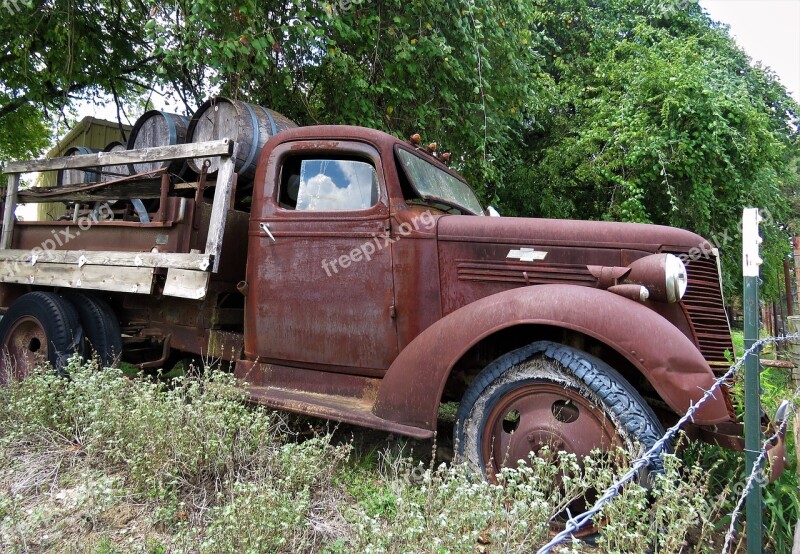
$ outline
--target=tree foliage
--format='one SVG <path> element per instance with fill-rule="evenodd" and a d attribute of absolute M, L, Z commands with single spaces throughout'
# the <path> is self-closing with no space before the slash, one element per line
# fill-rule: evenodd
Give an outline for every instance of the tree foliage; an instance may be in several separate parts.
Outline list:
<path fill-rule="evenodd" d="M 768 208 L 773 221 L 765 228 L 768 265 L 764 270 L 770 294 L 778 294 L 777 269 L 788 248 L 786 225 L 792 219 L 786 199 L 797 186 L 797 172 L 791 158 L 797 155 L 797 107 L 771 72 L 754 65 L 734 43 L 727 30 L 712 23 L 695 3 L 683 11 L 671 11 L 659 3 L 628 0 L 589 2 L 585 0 L 538 1 L 535 18 L 546 37 L 541 44 L 547 64 L 546 71 L 555 78 L 557 91 L 553 109 L 528 130 L 522 151 L 502 199 L 505 210 L 518 214 L 632 221 L 680 226 L 719 240 L 724 251 L 729 292 L 740 291 L 739 223 L 743 206 Z"/>
<path fill-rule="evenodd" d="M 462 2 L 447 0 L 406 2 L 399 0 L 316 2 L 264 2 L 232 0 L 222 4 L 208 0 L 185 3 L 177 13 L 164 11 L 153 27 L 152 40 L 162 45 L 162 53 L 174 64 L 186 61 L 194 73 L 211 76 L 223 93 L 268 105 L 303 123 L 355 124 L 383 129 L 403 137 L 422 130 L 426 137 L 437 137 L 461 156 L 463 170 L 477 181 L 479 191 L 501 178 L 498 170 L 519 142 L 518 130 L 520 115 L 529 102 L 543 103 L 541 83 L 550 79 L 538 69 L 542 57 L 532 45 L 531 8 L 527 0 Z"/>
<path fill-rule="evenodd" d="M 12 17 L 0 11 L 0 131 L 18 129 L 14 119 L 25 120 L 29 137 L 37 136 L 35 124 L 78 97 L 107 92 L 121 98 L 159 86 L 169 86 L 194 107 L 213 91 L 269 106 L 304 124 L 339 123 L 377 127 L 403 137 L 417 131 L 455 153 L 456 164 L 483 197 L 510 215 L 637 221 L 681 226 L 710 237 L 724 237 L 729 291 L 738 291 L 738 226 L 742 206 L 767 207 L 774 222 L 767 226 L 767 291 L 777 295 L 776 271 L 788 248 L 787 233 L 795 232 L 798 182 L 797 106 L 771 72 L 753 63 L 735 44 L 726 29 L 712 22 L 697 4 L 650 0 L 224 0 L 178 0 L 167 5 L 150 0 L 72 2 L 68 0 L 48 0 Z"/>
<path fill-rule="evenodd" d="M 38 153 L 48 142 L 49 132 L 59 111 L 79 99 L 85 99 L 103 93 L 123 98 L 136 88 L 149 82 L 153 72 L 152 48 L 145 38 L 141 23 L 147 20 L 150 8 L 146 3 L 136 0 L 129 2 L 109 1 L 75 2 L 71 0 L 51 0 L 27 2 L 20 0 L 8 0 L 0 11 L 0 137 L 0 157 L 5 159 L 29 156 Z"/>

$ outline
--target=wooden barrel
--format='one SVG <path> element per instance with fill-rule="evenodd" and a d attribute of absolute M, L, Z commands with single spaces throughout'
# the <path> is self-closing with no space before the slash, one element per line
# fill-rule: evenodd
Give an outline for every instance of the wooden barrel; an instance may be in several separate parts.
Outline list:
<path fill-rule="evenodd" d="M 99 176 L 96 171 L 96 168 L 87 168 L 83 169 L 74 169 L 58 170 L 56 182 L 58 186 L 72 185 L 97 182 Z M 99 149 L 81 146 L 70 147 L 64 154 L 64 157 L 96 153 L 100 152 Z"/>
<path fill-rule="evenodd" d="M 189 119 L 185 116 L 165 112 L 157 110 L 151 110 L 143 114 L 135 123 L 128 141 L 128 149 L 138 149 L 181 144 L 186 142 Z M 131 164 L 131 173 L 140 173 L 166 167 L 169 173 L 180 173 L 184 165 L 184 161 L 162 162 L 155 162 Z"/>
<path fill-rule="evenodd" d="M 128 165 L 105 166 L 100 168 L 100 181 L 104 182 L 116 180 L 124 177 L 130 175 L 130 169 Z M 118 141 L 114 141 L 107 145 L 103 150 L 103 152 L 118 152 L 127 150 L 126 145 Z"/>
<path fill-rule="evenodd" d="M 297 124 L 277 112 L 264 107 L 222 97 L 216 97 L 208 100 L 197 110 L 189 126 L 188 141 L 194 143 L 229 138 L 239 144 L 236 166 L 240 184 L 244 181 L 251 181 L 254 176 L 259 153 L 269 138 L 284 130 L 297 127 Z M 199 174 L 206 158 L 189 159 L 188 166 Z M 220 157 L 208 158 L 210 165 L 207 173 L 214 173 L 219 169 Z"/>

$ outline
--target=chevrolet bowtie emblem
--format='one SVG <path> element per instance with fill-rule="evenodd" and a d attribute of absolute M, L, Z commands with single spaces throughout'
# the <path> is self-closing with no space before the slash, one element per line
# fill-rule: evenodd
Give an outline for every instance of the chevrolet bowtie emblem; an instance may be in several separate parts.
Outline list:
<path fill-rule="evenodd" d="M 512 258 L 525 262 L 531 262 L 544 259 L 547 255 L 547 251 L 536 251 L 532 248 L 521 248 L 517 250 L 513 249 L 508 252 L 507 259 Z"/>

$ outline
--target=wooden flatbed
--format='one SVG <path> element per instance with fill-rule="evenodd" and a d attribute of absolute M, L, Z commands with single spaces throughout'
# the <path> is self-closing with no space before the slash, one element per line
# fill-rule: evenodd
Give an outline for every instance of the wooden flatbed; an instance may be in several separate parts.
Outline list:
<path fill-rule="evenodd" d="M 235 161 L 237 145 L 228 138 L 215 141 L 29 161 L 11 162 L 4 168 L 9 177 L 5 193 L 0 245 L 0 282 L 143 294 L 152 294 L 156 270 L 166 270 L 166 280 L 161 295 L 202 300 L 207 293 L 211 274 L 219 271 L 224 237 L 236 184 Z M 200 229 L 196 220 L 189 229 L 184 221 L 187 199 L 168 196 L 178 190 L 198 188 L 198 183 L 172 183 L 166 174 L 158 182 L 141 175 L 95 184 L 30 191 L 19 191 L 20 178 L 23 173 L 125 165 L 143 161 L 185 160 L 219 155 L 221 162 L 214 186 L 214 196 L 207 219 L 207 228 Z M 90 226 L 107 233 L 81 233 L 84 226 L 79 224 L 77 207 L 74 219 L 65 221 L 18 222 L 14 213 L 21 198 L 26 203 L 62 201 L 67 202 L 97 202 L 113 198 L 161 198 L 158 213 L 153 221 L 91 221 Z M 198 234 L 205 235 L 204 248 L 196 243 Z M 109 241 L 120 246 L 119 250 L 109 248 Z"/>

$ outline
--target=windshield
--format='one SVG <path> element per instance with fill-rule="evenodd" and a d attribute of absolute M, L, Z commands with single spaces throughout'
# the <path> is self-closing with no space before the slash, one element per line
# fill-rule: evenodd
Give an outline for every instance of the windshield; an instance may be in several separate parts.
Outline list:
<path fill-rule="evenodd" d="M 403 149 L 398 149 L 397 153 L 400 161 L 413 188 L 422 198 L 436 201 L 440 201 L 476 215 L 483 215 L 484 213 L 479 201 L 468 185 L 446 172 L 432 164 Z"/>

